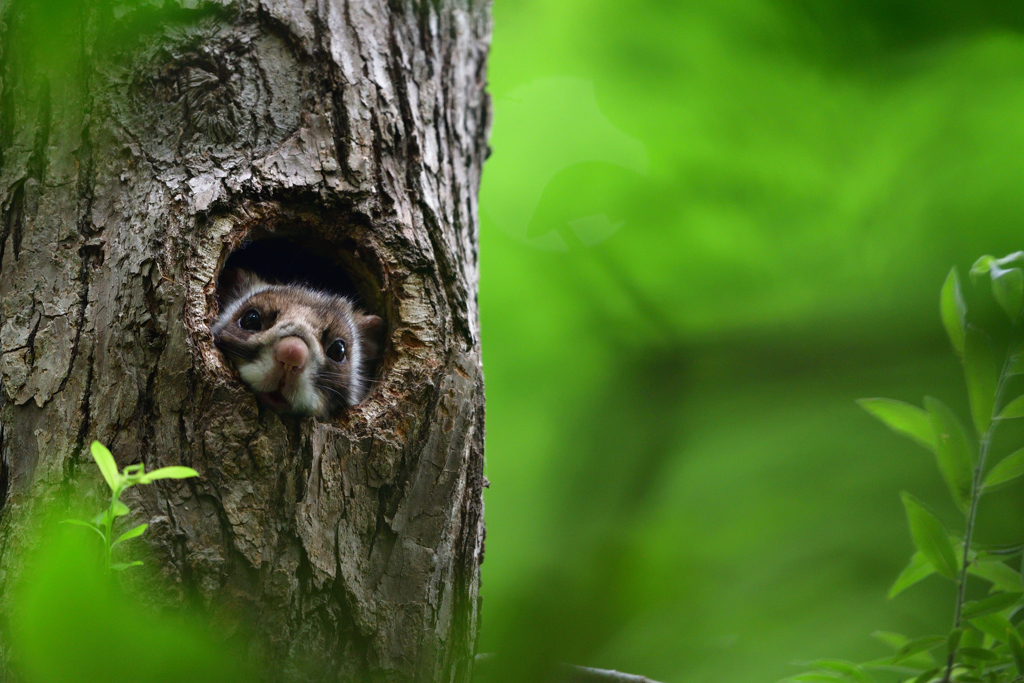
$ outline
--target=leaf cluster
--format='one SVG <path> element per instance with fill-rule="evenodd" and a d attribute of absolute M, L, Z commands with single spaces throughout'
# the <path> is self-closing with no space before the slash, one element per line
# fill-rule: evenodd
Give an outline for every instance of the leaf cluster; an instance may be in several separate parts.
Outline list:
<path fill-rule="evenodd" d="M 1024 305 L 1024 251 L 999 258 L 985 256 L 977 260 L 970 271 L 972 282 L 988 277 L 993 298 L 1012 323 L 1013 336 L 998 367 L 989 334 L 968 321 L 967 308 L 956 269 L 951 270 L 940 292 L 940 315 L 952 345 L 963 365 L 974 434 L 970 434 L 955 413 L 939 399 L 926 397 L 921 407 L 885 398 L 861 399 L 858 404 L 894 431 L 908 437 L 933 453 L 938 468 L 964 520 L 963 535 L 952 534 L 925 504 L 907 491 L 901 494 L 911 536 L 916 550 L 888 592 L 891 599 L 934 574 L 955 583 L 957 590 L 953 624 L 947 632 L 913 638 L 890 632 L 877 632 L 873 635 L 892 650 L 889 656 L 859 664 L 838 660 L 821 660 L 803 663 L 809 670 L 786 679 L 795 682 L 837 682 L 871 683 L 879 672 L 895 673 L 903 683 L 1024 683 L 1024 642 L 1019 627 L 1024 605 L 1024 584 L 1020 570 L 1006 561 L 1024 553 L 1024 545 L 985 549 L 976 547 L 973 537 L 979 501 L 985 494 L 1009 484 L 1024 475 L 1024 448 L 1017 449 L 990 468 L 985 468 L 993 433 L 1001 421 L 1024 417 L 1024 395 L 1005 402 L 1003 395 L 1011 376 L 1024 374 L 1024 346 L 1021 341 Z M 966 601 L 966 588 L 970 579 L 985 581 L 988 593 L 982 599 Z"/>

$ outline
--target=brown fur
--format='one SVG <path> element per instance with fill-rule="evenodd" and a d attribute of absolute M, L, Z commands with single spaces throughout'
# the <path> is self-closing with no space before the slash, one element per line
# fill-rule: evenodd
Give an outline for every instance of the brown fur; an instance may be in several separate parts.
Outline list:
<path fill-rule="evenodd" d="M 310 349 L 310 360 L 304 372 L 309 373 L 306 393 L 296 392 L 294 400 L 281 403 L 276 397 L 285 398 L 278 391 L 273 402 L 265 401 L 280 413 L 326 416 L 361 401 L 367 393 L 371 371 L 380 351 L 384 327 L 382 318 L 361 312 L 346 298 L 295 284 L 270 285 L 249 272 L 240 270 L 222 280 L 222 314 L 212 328 L 215 343 L 234 364 L 244 382 L 263 399 L 275 390 L 268 386 L 271 348 L 283 337 L 292 336 L 301 338 Z M 327 357 L 327 349 L 337 340 L 342 340 L 346 350 L 345 357 L 340 363 Z M 239 322 L 251 311 L 257 311 L 262 328 L 255 331 L 243 329 Z"/>

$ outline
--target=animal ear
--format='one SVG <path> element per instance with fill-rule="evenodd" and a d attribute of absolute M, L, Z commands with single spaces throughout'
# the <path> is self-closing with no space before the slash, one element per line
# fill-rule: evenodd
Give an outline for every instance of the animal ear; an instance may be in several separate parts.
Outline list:
<path fill-rule="evenodd" d="M 242 297 L 255 287 L 265 283 L 260 277 L 250 271 L 239 268 L 234 268 L 222 271 L 218 281 L 218 299 L 222 310 L 236 300 Z"/>
<path fill-rule="evenodd" d="M 384 321 L 380 316 L 361 314 L 357 320 L 357 324 L 364 347 L 366 359 L 375 359 L 381 354 L 384 342 L 385 325 Z"/>

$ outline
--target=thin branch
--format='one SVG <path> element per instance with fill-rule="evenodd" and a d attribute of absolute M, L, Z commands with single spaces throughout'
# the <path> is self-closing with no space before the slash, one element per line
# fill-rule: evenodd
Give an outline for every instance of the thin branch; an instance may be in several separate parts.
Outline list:
<path fill-rule="evenodd" d="M 566 674 L 565 683 L 658 683 L 643 676 L 624 673 L 612 670 L 607 670 L 563 664 L 562 666 Z"/>
<path fill-rule="evenodd" d="M 607 670 L 564 664 L 558 665 L 564 676 L 559 679 L 560 683 L 659 683 L 643 676 L 619 672 L 612 670 Z M 499 658 L 493 653 L 483 653 L 475 655 L 474 666 L 478 672 L 483 672 L 496 664 Z"/>
<path fill-rule="evenodd" d="M 1016 359 L 1015 350 L 1017 341 L 1015 334 L 1010 341 L 1010 345 L 999 376 L 990 424 L 979 444 L 979 455 L 973 475 L 971 502 L 966 522 L 961 573 L 959 579 L 953 629 L 960 628 L 962 620 L 962 611 L 966 596 L 966 587 L 970 562 L 969 555 L 977 514 L 978 504 L 981 498 L 985 464 L 994 431 L 999 422 L 997 416 L 1005 386 L 1011 375 L 1010 371 Z M 950 683 L 958 648 L 952 648 L 949 653 L 943 683 Z"/>

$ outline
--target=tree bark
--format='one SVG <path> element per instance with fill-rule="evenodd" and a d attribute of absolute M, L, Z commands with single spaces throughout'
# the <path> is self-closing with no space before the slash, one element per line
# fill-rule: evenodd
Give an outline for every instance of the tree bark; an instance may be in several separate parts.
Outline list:
<path fill-rule="evenodd" d="M 483 459 L 484 405 L 477 313 L 477 194 L 490 121 L 485 71 L 490 29 L 489 3 L 472 0 L 223 0 L 177 0 L 178 4 L 4 0 L 0 2 L 0 344 L 2 348 L 0 578 L 6 584 L 16 573 L 34 508 L 79 482 L 100 486 L 87 450 L 94 437 L 109 446 L 120 464 L 188 465 L 201 477 L 131 489 L 132 524 L 149 521 L 146 537 L 167 599 L 205 611 L 226 632 L 241 636 L 282 680 L 468 681 L 479 616 L 479 567 L 483 557 Z M 208 327 L 217 312 L 216 279 L 228 256 L 243 243 L 280 236 L 344 269 L 366 309 L 386 319 L 388 341 L 368 400 L 331 420 L 286 418 L 260 408 L 213 346 Z"/>

